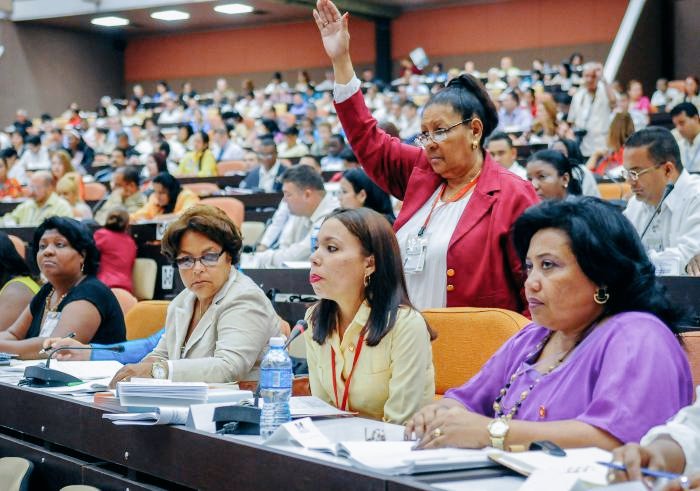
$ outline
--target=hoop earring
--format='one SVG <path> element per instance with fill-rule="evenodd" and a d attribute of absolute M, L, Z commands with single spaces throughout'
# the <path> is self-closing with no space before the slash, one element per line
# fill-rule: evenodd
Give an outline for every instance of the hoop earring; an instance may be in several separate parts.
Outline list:
<path fill-rule="evenodd" d="M 597 289 L 593 297 L 595 303 L 599 305 L 603 305 L 607 303 L 610 297 L 610 295 L 607 289 L 607 287 L 603 287 Z"/>
<path fill-rule="evenodd" d="M 364 287 L 367 288 L 369 287 L 371 276 L 371 274 L 367 274 L 369 275 L 365 275 L 364 280 Z"/>

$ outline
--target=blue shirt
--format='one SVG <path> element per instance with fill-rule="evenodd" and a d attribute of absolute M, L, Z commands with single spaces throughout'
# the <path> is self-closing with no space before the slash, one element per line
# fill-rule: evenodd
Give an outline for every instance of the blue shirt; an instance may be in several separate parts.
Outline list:
<path fill-rule="evenodd" d="M 117 352 L 106 350 L 99 350 L 93 349 L 91 352 L 91 360 L 96 360 L 100 361 L 109 360 L 114 360 L 124 364 L 140 362 L 145 356 L 152 352 L 162 336 L 165 332 L 165 327 L 147 338 L 138 339 L 109 345 L 99 344 L 94 343 L 90 345 L 94 348 L 111 347 L 124 346 L 124 352 Z"/>

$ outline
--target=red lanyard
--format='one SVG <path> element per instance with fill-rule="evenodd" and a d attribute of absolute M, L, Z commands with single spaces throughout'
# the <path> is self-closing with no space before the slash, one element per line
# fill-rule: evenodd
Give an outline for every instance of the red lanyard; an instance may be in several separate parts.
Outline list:
<path fill-rule="evenodd" d="M 342 400 L 342 406 L 339 404 L 336 377 L 336 371 L 335 350 L 331 346 L 331 359 L 333 384 L 336 406 L 345 412 L 347 406 L 351 381 L 360 353 L 364 344 L 365 333 L 360 335 L 357 343 L 352 367 L 345 384 L 345 388 Z"/>
<path fill-rule="evenodd" d="M 480 170 L 473 180 L 472 180 L 456 194 L 452 197 L 444 202 L 446 203 L 451 203 L 459 200 L 465 196 L 477 183 L 480 175 Z M 440 198 L 443 194 L 446 187 L 446 183 L 443 183 L 442 187 L 440 190 L 433 203 L 429 213 L 424 223 L 419 230 L 417 235 L 421 238 L 424 233 L 430 220 L 437 204 Z"/>

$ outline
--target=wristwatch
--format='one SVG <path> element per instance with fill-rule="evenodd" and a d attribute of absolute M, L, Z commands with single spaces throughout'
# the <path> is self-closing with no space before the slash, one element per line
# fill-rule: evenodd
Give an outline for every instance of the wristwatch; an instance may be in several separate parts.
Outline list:
<path fill-rule="evenodd" d="M 168 378 L 168 366 L 167 361 L 158 361 L 153 363 L 151 373 L 152 378 L 164 380 Z"/>
<path fill-rule="evenodd" d="M 494 419 L 489 423 L 488 428 L 491 444 L 492 447 L 500 450 L 504 450 L 504 444 L 506 436 L 509 430 L 509 425 L 507 420 L 503 417 L 499 417 Z"/>

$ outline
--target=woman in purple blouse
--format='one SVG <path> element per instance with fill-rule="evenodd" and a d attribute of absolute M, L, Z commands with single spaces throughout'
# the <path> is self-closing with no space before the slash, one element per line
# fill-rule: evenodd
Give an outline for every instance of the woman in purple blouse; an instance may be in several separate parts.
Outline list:
<path fill-rule="evenodd" d="M 550 440 L 563 447 L 594 446 L 611 450 L 624 442 L 637 441 L 652 427 L 663 423 L 693 399 L 692 382 L 689 366 L 675 329 L 681 315 L 669 302 L 655 277 L 654 270 L 633 227 L 613 206 L 593 198 L 577 198 L 572 200 L 543 203 L 527 210 L 514 224 L 514 243 L 527 272 L 525 291 L 533 321 L 501 347 L 475 376 L 461 387 L 448 391 L 443 399 L 423 408 L 406 425 L 406 437 L 419 437 L 421 447 L 430 448 L 446 446 L 507 448 L 542 440 Z"/>

